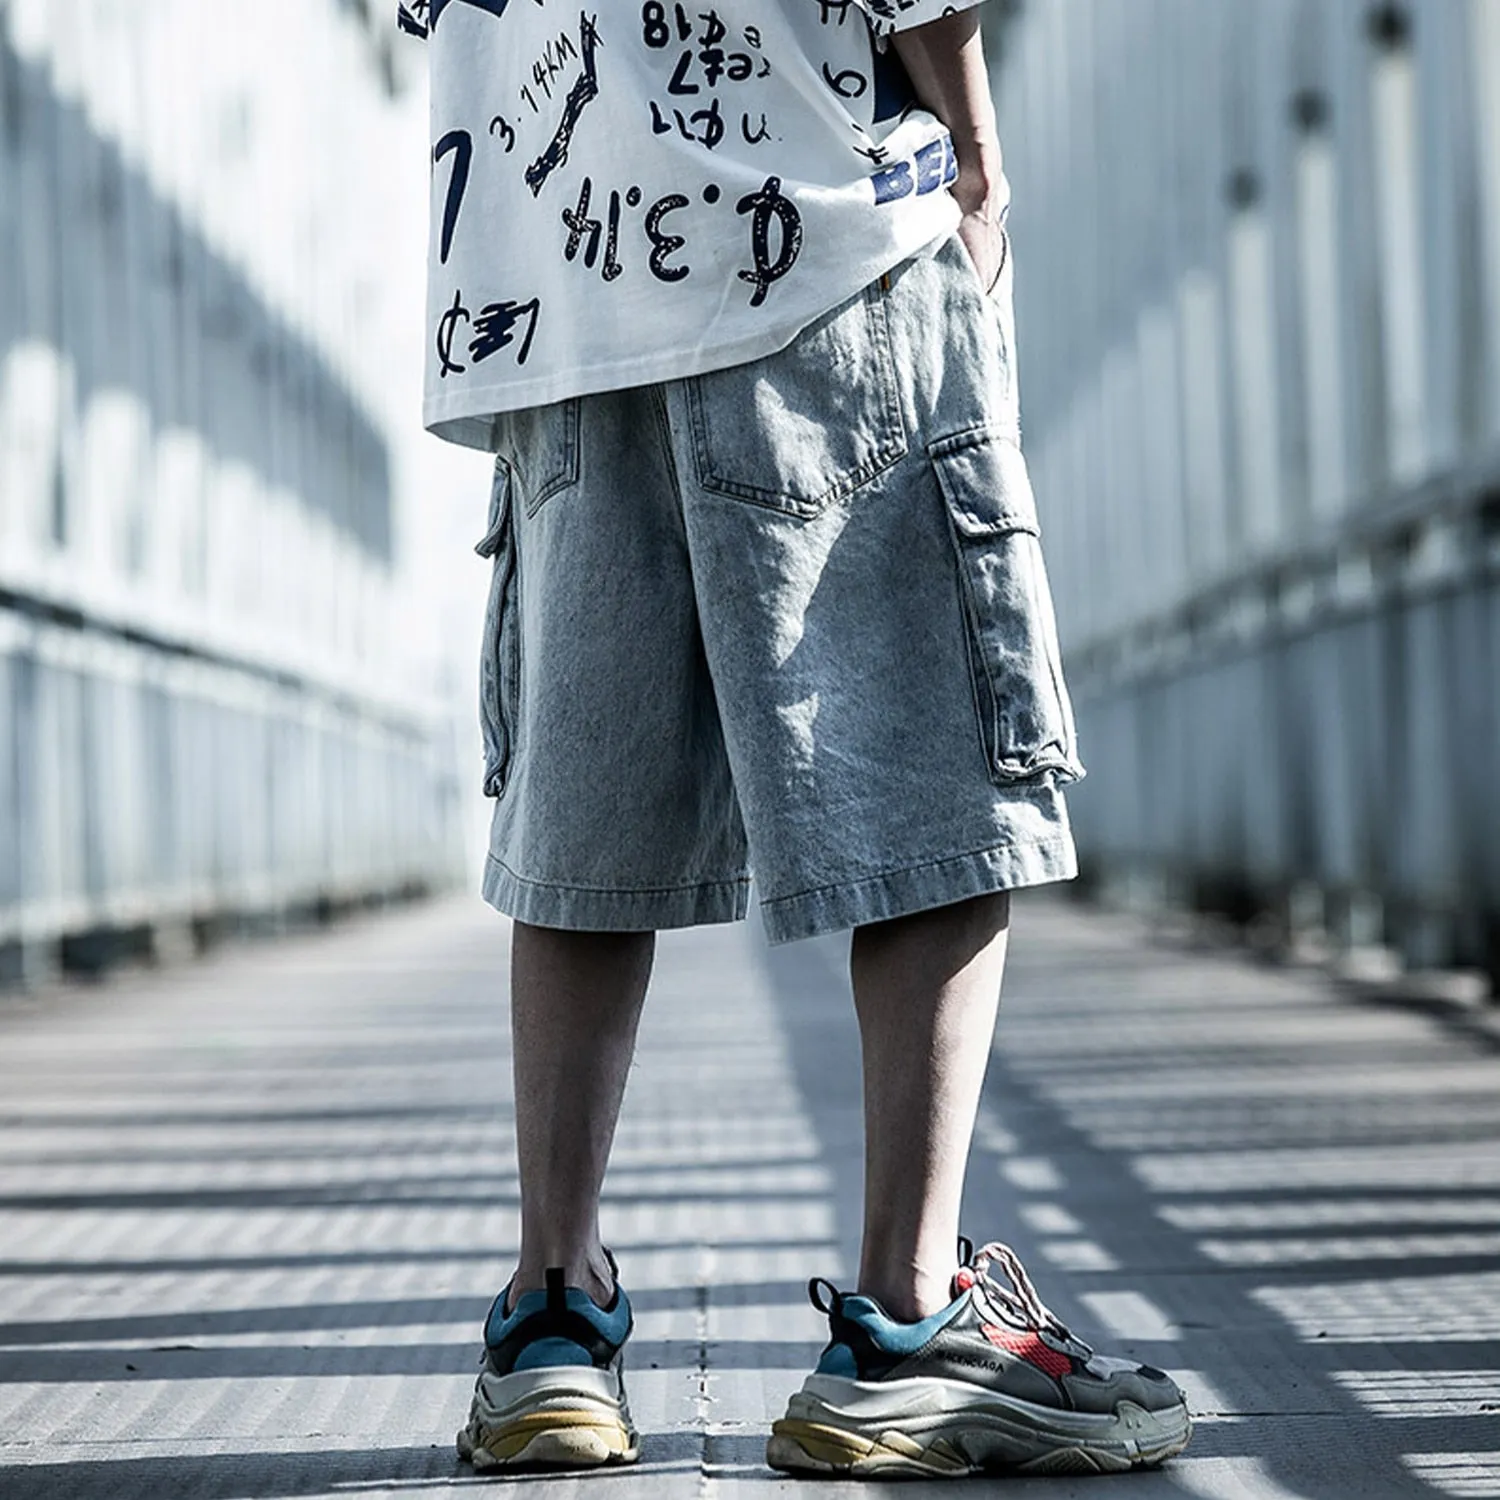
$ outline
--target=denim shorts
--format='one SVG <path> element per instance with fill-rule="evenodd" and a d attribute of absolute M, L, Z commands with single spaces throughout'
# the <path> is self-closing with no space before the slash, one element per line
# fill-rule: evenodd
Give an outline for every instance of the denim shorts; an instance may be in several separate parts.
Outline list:
<path fill-rule="evenodd" d="M 487 532 L 477 550 L 494 565 L 480 670 L 486 793 L 496 799 L 483 890 L 489 903 L 527 924 L 577 930 L 647 930 L 739 919 L 747 909 L 752 869 L 768 937 L 775 943 L 907 914 L 995 891 L 1071 878 L 1076 862 L 1060 785 L 1082 776 L 1039 541 L 1037 512 L 1019 442 L 1008 268 L 988 295 L 956 235 L 895 269 L 765 359 L 693 378 L 578 398 L 497 418 L 497 459 Z"/>

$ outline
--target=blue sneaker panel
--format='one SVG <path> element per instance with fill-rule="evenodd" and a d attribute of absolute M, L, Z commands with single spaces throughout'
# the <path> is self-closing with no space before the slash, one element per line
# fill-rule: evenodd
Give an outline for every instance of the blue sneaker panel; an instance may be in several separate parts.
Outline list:
<path fill-rule="evenodd" d="M 840 1309 L 841 1315 L 862 1328 L 882 1351 L 894 1355 L 911 1355 L 919 1351 L 949 1322 L 955 1317 L 965 1303 L 967 1294 L 940 1311 L 918 1322 L 906 1323 L 892 1319 L 873 1299 L 856 1294 L 843 1297 Z"/>
<path fill-rule="evenodd" d="M 538 1339 L 526 1346 L 515 1359 L 514 1370 L 521 1370 L 562 1366 L 592 1366 L 593 1361 L 588 1351 L 568 1339 L 555 1337 Z"/>
<path fill-rule="evenodd" d="M 834 1343 L 825 1349 L 816 1367 L 816 1373 L 826 1375 L 835 1375 L 853 1379 L 858 1377 L 857 1364 L 852 1350 L 845 1343 Z"/>
<path fill-rule="evenodd" d="M 565 1294 L 567 1310 L 582 1316 L 608 1341 L 615 1344 L 623 1342 L 630 1328 L 631 1314 L 629 1300 L 623 1289 L 619 1287 L 614 1307 L 608 1311 L 598 1306 L 588 1294 L 577 1288 L 568 1288 Z M 503 1314 L 505 1292 L 496 1298 L 486 1322 L 485 1337 L 487 1345 L 496 1346 L 525 1318 L 546 1310 L 547 1296 L 545 1289 L 524 1293 L 508 1316 Z"/>

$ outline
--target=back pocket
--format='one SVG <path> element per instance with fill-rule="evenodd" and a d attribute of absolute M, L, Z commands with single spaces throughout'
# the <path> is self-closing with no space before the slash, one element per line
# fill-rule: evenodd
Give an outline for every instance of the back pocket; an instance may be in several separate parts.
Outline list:
<path fill-rule="evenodd" d="M 1020 447 L 993 428 L 979 428 L 935 442 L 928 448 L 943 495 L 958 567 L 981 740 L 992 779 L 999 783 L 1022 781 L 1050 771 L 1063 781 L 1079 780 L 1084 771 L 1077 758 L 1073 715 L 1063 679 L 1052 603 L 1041 552 L 1036 506 Z"/>
<path fill-rule="evenodd" d="M 701 488 L 795 516 L 813 517 L 905 456 L 908 446 L 883 293 L 877 283 L 803 330 L 789 347 L 766 358 L 687 380 L 697 474 Z"/>

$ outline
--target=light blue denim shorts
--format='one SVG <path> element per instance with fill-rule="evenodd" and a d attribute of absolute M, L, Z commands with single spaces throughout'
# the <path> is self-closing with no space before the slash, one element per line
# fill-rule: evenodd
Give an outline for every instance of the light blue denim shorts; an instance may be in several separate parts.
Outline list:
<path fill-rule="evenodd" d="M 579 398 L 498 418 L 489 528 L 478 549 L 494 566 L 480 670 L 486 793 L 496 799 L 483 890 L 490 904 L 527 924 L 577 930 L 647 930 L 739 919 L 747 910 L 752 870 L 769 940 L 790 940 L 933 908 L 994 891 L 1072 878 L 1076 862 L 1060 785 L 1081 775 L 1017 417 L 1009 268 L 987 296 L 957 236 L 895 269 L 768 358 L 695 378 Z"/>

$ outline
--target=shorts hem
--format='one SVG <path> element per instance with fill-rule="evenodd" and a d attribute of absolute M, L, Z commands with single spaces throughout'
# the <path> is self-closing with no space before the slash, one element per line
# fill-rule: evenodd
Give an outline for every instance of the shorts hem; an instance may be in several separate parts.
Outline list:
<path fill-rule="evenodd" d="M 768 942 L 775 945 L 913 914 L 999 891 L 1070 880 L 1078 874 L 1074 841 L 1066 832 L 1046 839 L 1003 845 L 883 873 L 870 878 L 766 900 L 760 904 Z"/>
<path fill-rule="evenodd" d="M 653 931 L 732 922 L 745 918 L 749 902 L 749 876 L 695 885 L 635 890 L 585 888 L 532 880 L 518 874 L 491 855 L 487 856 L 481 888 L 482 899 L 501 913 L 529 925 L 563 930 L 609 932 Z"/>

